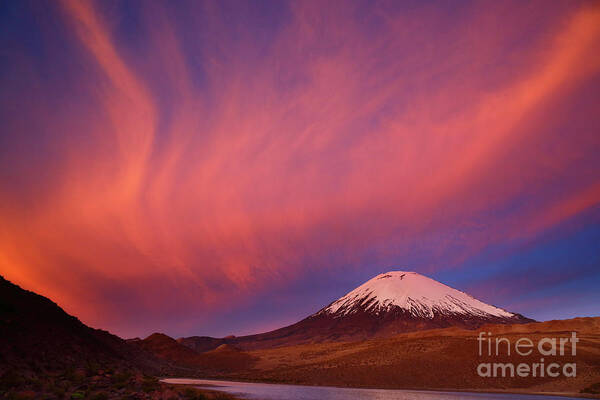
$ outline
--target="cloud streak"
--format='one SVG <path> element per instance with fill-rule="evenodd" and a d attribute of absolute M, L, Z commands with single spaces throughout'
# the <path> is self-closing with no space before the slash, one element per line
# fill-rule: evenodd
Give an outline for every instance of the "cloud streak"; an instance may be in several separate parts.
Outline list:
<path fill-rule="evenodd" d="M 22 70 L 22 75 L 38 80 L 48 99 L 31 109 L 30 117 L 53 133 L 58 161 L 50 166 L 22 145 L 19 158 L 32 160 L 34 172 L 46 171 L 23 185 L 47 187 L 32 208 L 30 193 L 0 184 L 0 271 L 8 278 L 50 296 L 89 323 L 129 336 L 167 327 L 175 332 L 194 332 L 218 310 L 234 312 L 241 302 L 251 302 L 312 275 L 317 279 L 329 278 L 337 271 L 369 271 L 398 262 L 427 273 L 461 267 L 489 246 L 535 239 L 564 222 L 587 213 L 597 218 L 598 192 L 598 118 L 593 111 L 599 98 L 585 88 L 597 87 L 600 68 L 600 8 L 592 4 L 560 3 L 543 12 L 544 23 L 537 30 L 527 29 L 535 17 L 531 9 L 508 13 L 501 5 L 481 9 L 476 5 L 453 12 L 424 6 L 411 9 L 385 4 L 352 3 L 343 8 L 312 3 L 277 4 L 255 11 L 220 3 L 186 3 L 179 9 L 154 5 L 128 12 L 99 3 L 65 0 L 54 10 L 62 24 L 49 40 L 63 41 L 77 73 L 65 79 L 74 86 L 74 97 L 53 102 L 57 78 L 40 75 L 33 66 Z M 60 53 L 36 61 L 12 59 L 14 63 L 49 68 Z M 17 142 L 36 139 L 36 132 L 25 129 L 6 132 Z M 2 96 L 2 104 L 27 94 L 17 83 Z M 3 114 L 9 123 L 24 118 L 25 113 Z M 34 111 L 58 107 L 54 116 Z M 583 116 L 583 122 L 571 133 L 572 121 Z M 577 109 L 569 106 L 581 98 Z"/>

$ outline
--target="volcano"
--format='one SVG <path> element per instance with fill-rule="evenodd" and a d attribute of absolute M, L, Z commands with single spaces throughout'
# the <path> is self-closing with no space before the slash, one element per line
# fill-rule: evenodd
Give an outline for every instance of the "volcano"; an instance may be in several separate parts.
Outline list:
<path fill-rule="evenodd" d="M 416 272 L 402 271 L 391 271 L 376 276 L 320 310 L 295 324 L 272 331 L 255 335 L 217 339 L 206 337 L 194 337 L 178 339 L 181 343 L 199 351 L 210 350 L 222 344 L 230 344 L 243 349 L 256 349 L 317 342 L 363 340 L 375 337 L 384 337 L 406 332 L 455 326 L 460 328 L 475 329 L 485 324 L 508 324 L 534 322 L 523 316 L 483 302 L 459 290 L 450 287 Z"/>

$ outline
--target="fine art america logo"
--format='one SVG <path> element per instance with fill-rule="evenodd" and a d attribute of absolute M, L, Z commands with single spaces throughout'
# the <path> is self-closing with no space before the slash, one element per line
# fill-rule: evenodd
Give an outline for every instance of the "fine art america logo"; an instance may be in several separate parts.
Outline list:
<path fill-rule="evenodd" d="M 522 337 L 512 342 L 506 337 L 491 337 L 491 332 L 480 332 L 478 337 L 479 357 L 511 357 L 512 361 L 523 357 L 523 362 L 490 362 L 480 363 L 477 368 L 478 375 L 482 377 L 526 377 L 576 377 L 576 362 L 565 363 L 553 362 L 546 362 L 545 357 L 554 357 L 552 361 L 561 356 L 576 356 L 576 345 L 579 340 L 575 332 L 571 332 L 571 337 L 550 338 L 545 337 L 535 341 L 526 337 Z M 537 362 L 525 362 L 532 358 Z M 539 361 L 536 360 L 539 356 Z"/>

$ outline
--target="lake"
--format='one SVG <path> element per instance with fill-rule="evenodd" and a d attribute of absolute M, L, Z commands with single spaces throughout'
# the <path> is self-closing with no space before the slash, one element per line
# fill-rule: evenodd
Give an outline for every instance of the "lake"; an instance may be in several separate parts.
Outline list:
<path fill-rule="evenodd" d="M 293 385 L 237 382 L 230 381 L 173 378 L 161 380 L 166 383 L 195 385 L 204 387 L 208 389 L 222 391 L 245 399 L 256 400 L 472 400 L 547 400 L 574 399 L 566 397 L 534 395 L 482 393 L 422 391 L 408 390 L 369 389 Z"/>

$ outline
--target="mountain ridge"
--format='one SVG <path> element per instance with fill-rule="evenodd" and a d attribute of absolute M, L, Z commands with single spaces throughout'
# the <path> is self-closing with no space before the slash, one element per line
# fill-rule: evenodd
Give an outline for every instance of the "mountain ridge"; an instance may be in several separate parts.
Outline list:
<path fill-rule="evenodd" d="M 66 312 L 50 299 L 28 290 L 24 289 L 0 276 L 0 399 L 53 399 L 74 398 L 155 400 L 164 398 L 175 399 L 190 398 L 186 392 L 159 382 L 156 376 L 187 374 L 190 370 L 155 356 L 158 352 L 151 347 L 148 351 L 105 330 L 91 328 Z M 166 335 L 156 335 L 152 339 L 159 343 L 170 342 Z"/>

